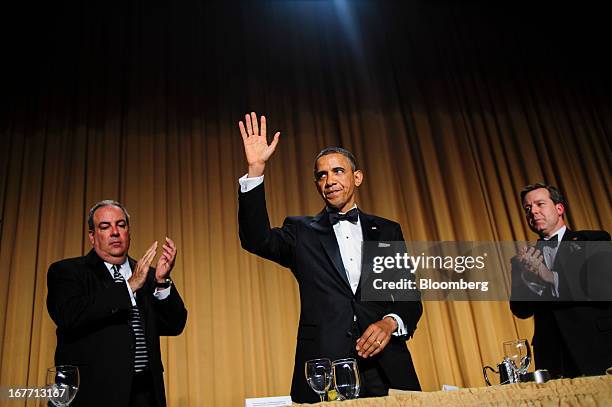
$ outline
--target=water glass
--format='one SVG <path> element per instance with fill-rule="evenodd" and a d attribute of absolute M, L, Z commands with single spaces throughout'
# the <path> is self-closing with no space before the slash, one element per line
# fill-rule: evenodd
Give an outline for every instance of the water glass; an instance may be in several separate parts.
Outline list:
<path fill-rule="evenodd" d="M 340 399 L 353 399 L 358 397 L 360 388 L 360 379 L 358 367 L 356 360 L 352 358 L 335 360 L 332 364 L 334 386 L 338 394 Z"/>
<path fill-rule="evenodd" d="M 305 373 L 306 379 L 311 389 L 319 395 L 320 401 L 324 401 L 324 397 L 331 385 L 332 381 L 332 365 L 330 359 L 324 358 L 310 360 L 305 362 Z"/>
<path fill-rule="evenodd" d="M 70 365 L 60 365 L 47 369 L 46 382 L 47 389 L 49 390 L 49 398 L 52 404 L 57 407 L 66 407 L 70 405 L 77 393 L 80 381 L 80 379 L 78 367 Z"/>

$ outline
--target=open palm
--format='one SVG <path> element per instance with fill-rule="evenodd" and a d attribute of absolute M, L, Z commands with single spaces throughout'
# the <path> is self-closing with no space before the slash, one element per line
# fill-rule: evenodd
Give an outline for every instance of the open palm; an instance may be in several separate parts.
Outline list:
<path fill-rule="evenodd" d="M 162 247 L 162 254 L 158 260 L 156 268 L 156 280 L 159 282 L 166 278 L 174 266 L 175 261 L 177 252 L 176 245 L 170 238 L 166 237 L 164 245 Z"/>
<path fill-rule="evenodd" d="M 275 150 L 279 140 L 280 132 L 276 132 L 272 141 L 268 145 L 266 133 L 266 121 L 265 116 L 261 116 L 260 120 L 261 124 L 261 129 L 259 129 L 256 112 L 245 115 L 246 128 L 242 120 L 238 123 L 243 140 L 246 157 L 249 166 L 265 165 L 265 162 L 268 160 Z"/>

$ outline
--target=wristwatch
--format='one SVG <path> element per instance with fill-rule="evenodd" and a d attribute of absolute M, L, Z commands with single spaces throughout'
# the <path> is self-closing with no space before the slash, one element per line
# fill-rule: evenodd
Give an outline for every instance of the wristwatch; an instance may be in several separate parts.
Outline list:
<path fill-rule="evenodd" d="M 156 285 L 154 285 L 158 288 L 163 289 L 169 288 L 173 283 L 172 279 L 170 277 L 166 277 L 162 283 L 156 281 Z"/>

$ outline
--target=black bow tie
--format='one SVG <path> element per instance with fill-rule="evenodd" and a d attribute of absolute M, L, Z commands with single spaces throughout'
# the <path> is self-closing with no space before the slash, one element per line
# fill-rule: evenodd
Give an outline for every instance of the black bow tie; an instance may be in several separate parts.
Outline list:
<path fill-rule="evenodd" d="M 354 208 L 343 214 L 338 213 L 340 212 L 329 212 L 329 220 L 332 226 L 341 221 L 345 220 L 349 221 L 354 224 L 356 224 L 358 220 L 358 208 Z"/>
<path fill-rule="evenodd" d="M 554 236 L 549 239 L 550 240 L 539 239 L 537 243 L 536 244 L 536 248 L 541 249 L 545 247 L 556 248 L 558 245 L 558 235 L 554 235 Z"/>

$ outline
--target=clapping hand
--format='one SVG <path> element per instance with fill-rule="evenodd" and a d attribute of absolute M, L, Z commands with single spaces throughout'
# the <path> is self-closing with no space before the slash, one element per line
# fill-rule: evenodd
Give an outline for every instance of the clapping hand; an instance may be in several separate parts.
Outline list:
<path fill-rule="evenodd" d="M 174 266 L 177 252 L 176 245 L 170 238 L 166 237 L 164 245 L 162 247 L 162 254 L 159 259 L 157 263 L 155 275 L 156 281 L 159 283 L 163 283 L 167 277 Z"/>
<path fill-rule="evenodd" d="M 266 133 L 267 132 L 265 116 L 261 116 L 260 120 L 261 124 L 261 129 L 259 129 L 256 112 L 245 115 L 246 128 L 242 121 L 239 121 L 239 126 L 243 141 L 246 156 L 249 168 L 248 177 L 255 177 L 263 175 L 265 164 L 270 157 L 274 153 L 280 137 L 280 132 L 276 132 L 272 141 L 268 145 Z"/>
<path fill-rule="evenodd" d="M 158 243 L 156 240 L 149 248 L 140 260 L 136 263 L 136 269 L 128 280 L 128 283 L 132 291 L 135 292 L 143 286 L 146 280 L 151 263 L 156 254 L 156 251 Z"/>
<path fill-rule="evenodd" d="M 517 257 L 518 259 L 524 267 L 525 271 L 545 282 L 551 284 L 554 282 L 554 275 L 546 266 L 541 251 L 534 247 L 525 247 L 520 249 Z"/>

